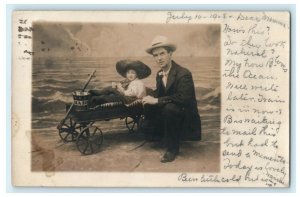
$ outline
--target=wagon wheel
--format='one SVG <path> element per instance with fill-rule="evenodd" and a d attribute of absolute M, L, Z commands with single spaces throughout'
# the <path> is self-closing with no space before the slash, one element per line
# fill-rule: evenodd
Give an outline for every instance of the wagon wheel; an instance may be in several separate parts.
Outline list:
<path fill-rule="evenodd" d="M 143 132 L 143 125 L 145 120 L 145 116 L 144 115 L 140 115 L 142 116 L 139 116 L 137 127 L 138 131 Z"/>
<path fill-rule="evenodd" d="M 79 132 L 80 132 L 80 128 L 81 126 L 74 121 L 73 122 L 72 118 L 68 118 L 64 123 L 59 129 L 59 135 L 61 139 L 65 142 L 70 142 L 75 141 L 77 137 Z"/>
<path fill-rule="evenodd" d="M 132 117 L 127 117 L 125 118 L 125 122 L 126 126 L 130 133 L 134 132 L 134 129 L 137 124 L 137 128 L 138 126 L 138 125 L 140 117 L 138 116 L 135 117 L 134 118 Z"/>
<path fill-rule="evenodd" d="M 83 128 L 78 136 L 76 142 L 77 148 L 82 154 L 87 155 L 95 153 L 99 151 L 102 143 L 103 141 L 103 134 L 100 128 L 99 128 L 95 126 L 89 126 L 87 127 Z"/>

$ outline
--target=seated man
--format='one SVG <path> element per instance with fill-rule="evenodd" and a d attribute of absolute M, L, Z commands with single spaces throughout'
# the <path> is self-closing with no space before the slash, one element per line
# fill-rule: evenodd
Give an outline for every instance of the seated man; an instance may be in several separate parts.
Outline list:
<path fill-rule="evenodd" d="M 152 55 L 160 68 L 156 76 L 156 90 L 151 94 L 143 98 L 143 105 L 144 103 L 146 121 L 148 120 L 148 125 L 155 125 L 154 132 L 158 135 L 163 136 L 167 150 L 161 159 L 161 162 L 170 162 L 174 160 L 179 153 L 180 139 L 191 140 L 200 140 L 201 136 L 201 125 L 200 118 L 197 107 L 194 84 L 191 72 L 187 69 L 179 65 L 172 60 L 172 54 L 176 49 L 176 45 L 170 43 L 166 37 L 162 36 L 157 36 L 153 41 L 150 47 L 145 51 Z"/>

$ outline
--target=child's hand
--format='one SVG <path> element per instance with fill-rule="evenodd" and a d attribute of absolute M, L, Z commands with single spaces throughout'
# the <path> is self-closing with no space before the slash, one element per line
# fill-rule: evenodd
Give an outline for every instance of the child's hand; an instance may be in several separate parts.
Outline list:
<path fill-rule="evenodd" d="M 123 88 L 121 84 L 122 83 L 117 83 L 116 85 L 118 90 L 121 89 L 123 90 Z"/>
<path fill-rule="evenodd" d="M 124 89 L 121 84 L 122 83 L 117 83 L 117 89 L 120 93 L 124 93 L 125 90 Z"/>
<path fill-rule="evenodd" d="M 112 82 L 112 88 L 115 89 L 117 88 L 117 83 L 116 82 Z"/>

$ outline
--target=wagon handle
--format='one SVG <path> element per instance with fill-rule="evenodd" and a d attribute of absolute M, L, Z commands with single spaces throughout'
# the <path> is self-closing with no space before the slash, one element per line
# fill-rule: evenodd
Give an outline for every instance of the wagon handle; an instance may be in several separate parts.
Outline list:
<path fill-rule="evenodd" d="M 96 71 L 95 69 L 89 77 L 88 80 L 85 84 L 82 90 L 82 91 L 86 91 L 85 90 L 91 80 L 94 76 L 94 75 L 96 72 Z"/>
<path fill-rule="evenodd" d="M 68 110 L 64 118 L 64 120 L 63 118 L 57 126 L 57 129 L 61 129 L 62 125 L 64 124 L 70 113 L 74 105 L 74 101 Z M 85 90 L 91 80 L 94 76 L 94 75 L 96 72 L 96 70 L 94 70 L 90 75 L 87 81 L 82 89 L 82 91 L 86 91 Z"/>

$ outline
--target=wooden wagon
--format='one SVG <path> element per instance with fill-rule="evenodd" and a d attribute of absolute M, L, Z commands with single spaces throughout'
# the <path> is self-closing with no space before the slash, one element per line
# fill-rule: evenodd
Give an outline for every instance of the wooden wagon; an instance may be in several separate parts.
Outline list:
<path fill-rule="evenodd" d="M 107 103 L 91 108 L 84 110 L 76 110 L 76 107 L 71 109 L 71 110 L 64 122 L 58 129 L 59 135 L 61 139 L 65 142 L 70 142 L 75 141 L 78 149 L 82 154 L 92 154 L 99 151 L 101 145 L 103 141 L 103 133 L 101 129 L 93 124 L 98 121 L 108 121 L 114 119 L 124 119 L 125 125 L 129 131 L 129 132 L 133 132 L 135 128 L 139 128 L 139 123 L 143 115 L 143 107 L 141 102 L 137 100 L 137 101 L 127 106 L 120 102 Z M 67 111 L 68 111 L 71 105 L 66 105 Z"/>
<path fill-rule="evenodd" d="M 67 112 L 65 118 L 61 120 L 57 127 L 60 138 L 65 142 L 75 142 L 78 149 L 81 153 L 86 155 L 95 153 L 99 150 L 103 141 L 103 134 L 102 130 L 98 127 L 93 125 L 96 121 L 108 121 L 114 119 L 124 119 L 126 127 L 128 128 L 129 132 L 133 132 L 135 127 L 139 128 L 139 123 L 143 115 L 143 106 L 141 100 L 137 100 L 127 105 L 120 102 L 115 102 L 100 104 L 102 105 L 91 106 L 88 99 L 89 95 L 85 90 L 91 79 L 93 78 L 96 71 L 94 71 L 89 77 L 89 79 L 81 90 L 73 92 L 74 103 L 70 104 L 67 104 L 66 107 Z"/>

